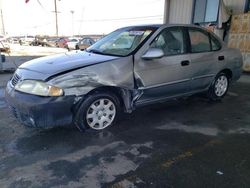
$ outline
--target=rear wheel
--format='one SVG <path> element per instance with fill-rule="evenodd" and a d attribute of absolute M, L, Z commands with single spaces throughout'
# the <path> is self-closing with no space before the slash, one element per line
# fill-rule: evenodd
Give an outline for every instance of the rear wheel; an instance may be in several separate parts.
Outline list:
<path fill-rule="evenodd" d="M 219 100 L 223 98 L 226 94 L 228 90 L 229 86 L 229 80 L 226 74 L 224 73 L 219 73 L 216 77 L 208 92 L 208 97 L 212 100 Z"/>
<path fill-rule="evenodd" d="M 77 113 L 76 118 L 75 125 L 81 130 L 85 130 L 83 129 L 90 128 L 96 130 L 102 130 L 112 125 L 115 121 L 116 120 L 119 113 L 119 101 L 117 97 L 111 93 L 105 92 L 101 93 L 96 93 L 92 95 L 90 95 L 84 100 L 79 109 Z"/>

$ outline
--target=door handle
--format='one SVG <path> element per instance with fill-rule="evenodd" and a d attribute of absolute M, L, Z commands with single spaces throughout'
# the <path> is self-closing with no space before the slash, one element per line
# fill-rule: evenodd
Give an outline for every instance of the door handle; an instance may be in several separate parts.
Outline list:
<path fill-rule="evenodd" d="M 183 66 L 187 66 L 191 63 L 190 62 L 189 60 L 185 60 L 181 62 L 181 65 Z"/>
<path fill-rule="evenodd" d="M 226 58 L 223 56 L 219 56 L 218 59 L 220 61 L 222 61 Z"/>

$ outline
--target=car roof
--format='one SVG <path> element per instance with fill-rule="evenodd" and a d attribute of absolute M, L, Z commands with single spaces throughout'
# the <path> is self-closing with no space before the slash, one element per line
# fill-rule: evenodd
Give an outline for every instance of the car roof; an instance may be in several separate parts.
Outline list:
<path fill-rule="evenodd" d="M 139 28 L 146 27 L 144 28 L 150 27 L 154 28 L 158 29 L 156 28 L 167 27 L 172 27 L 176 26 L 179 27 L 177 26 L 182 27 L 189 27 L 198 28 L 202 28 L 202 27 L 192 24 L 145 24 L 143 25 L 134 25 L 126 27 L 122 27 L 125 28 Z"/>
<path fill-rule="evenodd" d="M 145 25 L 137 25 L 131 26 L 120 28 L 121 29 L 134 29 L 138 28 L 142 29 L 146 28 L 144 29 L 149 29 L 151 28 L 156 30 L 161 28 L 162 29 L 170 27 L 180 27 L 195 28 L 200 29 L 207 32 L 211 34 L 219 41 L 220 41 L 221 45 L 226 45 L 219 37 L 212 32 L 203 27 L 197 25 L 191 24 L 149 24 Z"/>

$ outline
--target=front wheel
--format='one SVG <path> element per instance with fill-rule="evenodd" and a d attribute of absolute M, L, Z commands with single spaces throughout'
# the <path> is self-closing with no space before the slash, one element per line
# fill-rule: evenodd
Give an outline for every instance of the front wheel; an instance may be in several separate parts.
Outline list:
<path fill-rule="evenodd" d="M 226 74 L 224 73 L 219 73 L 215 78 L 213 83 L 210 87 L 208 91 L 208 97 L 212 100 L 219 100 L 223 98 L 226 94 L 228 90 L 229 86 L 229 80 Z"/>
<path fill-rule="evenodd" d="M 119 102 L 118 98 L 114 95 L 110 93 L 106 92 L 108 93 L 96 93 L 92 95 L 90 95 L 84 100 L 79 109 L 76 115 L 76 119 L 75 123 L 77 127 L 81 130 L 83 130 L 87 128 L 90 128 L 96 130 L 102 130 L 112 125 L 115 121 L 116 120 L 119 113 Z"/>

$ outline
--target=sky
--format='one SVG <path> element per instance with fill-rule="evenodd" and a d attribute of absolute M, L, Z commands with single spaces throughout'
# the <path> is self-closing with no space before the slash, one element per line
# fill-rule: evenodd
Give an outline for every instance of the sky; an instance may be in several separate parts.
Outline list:
<path fill-rule="evenodd" d="M 59 35 L 65 35 L 69 36 L 74 35 L 101 34 L 107 34 L 118 28 L 131 25 L 153 24 L 163 23 L 164 5 L 164 0 L 88 0 L 57 0 Z M 0 0 L 0 4 L 3 14 L 5 30 L 10 36 L 19 35 L 55 35 L 56 33 L 54 6 L 54 0 L 31 0 L 27 3 L 23 0 Z"/>

